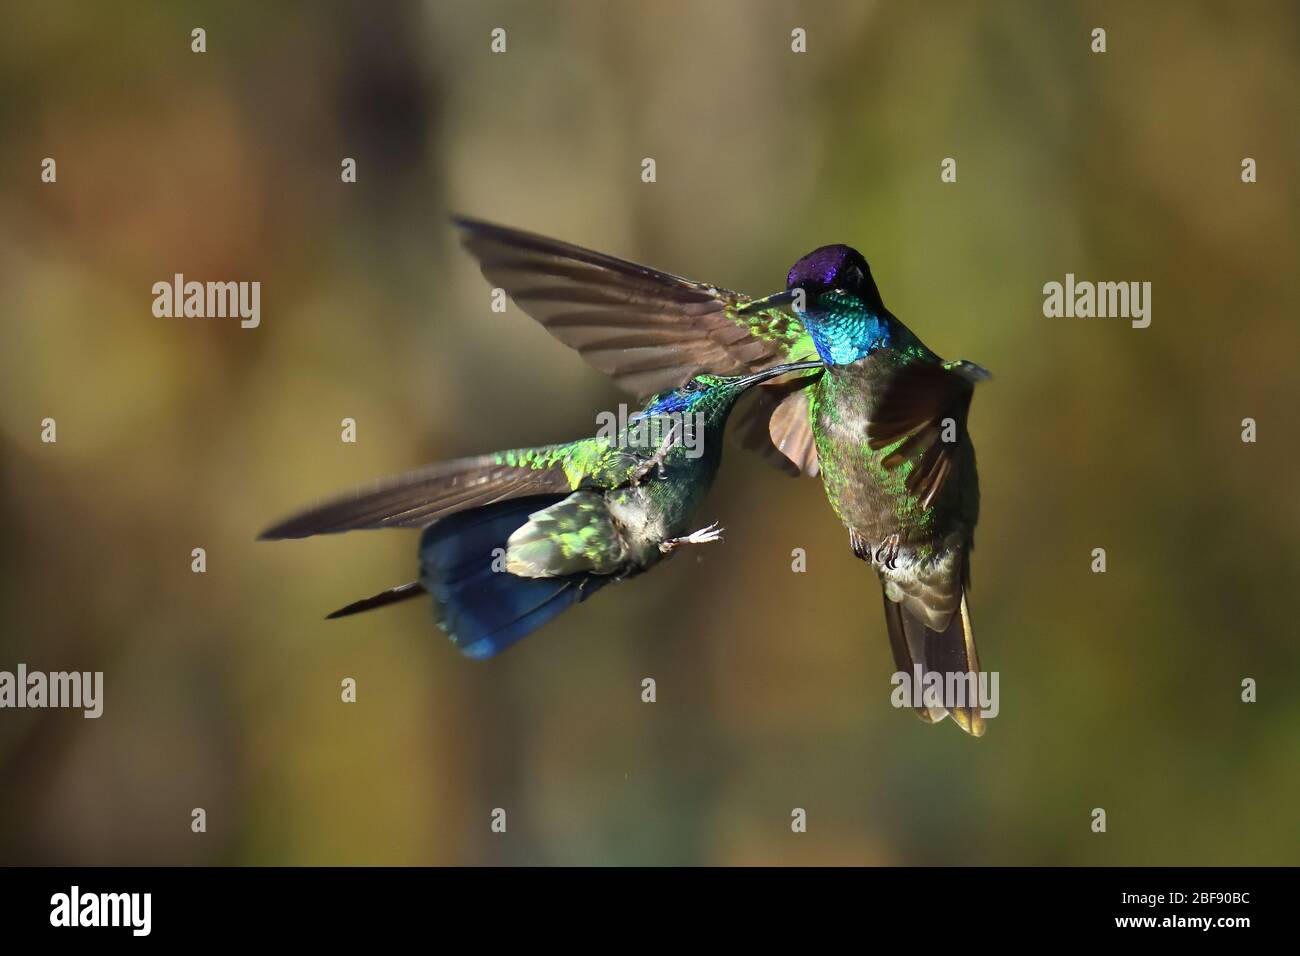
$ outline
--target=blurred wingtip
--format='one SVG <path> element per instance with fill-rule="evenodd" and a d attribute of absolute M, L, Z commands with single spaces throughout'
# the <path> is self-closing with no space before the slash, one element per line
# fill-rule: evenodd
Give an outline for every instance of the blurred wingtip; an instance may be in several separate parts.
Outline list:
<path fill-rule="evenodd" d="M 465 232 L 474 232 L 507 228 L 480 218 L 459 213 L 450 213 L 449 218 L 450 222 L 458 229 Z"/>
<path fill-rule="evenodd" d="M 259 533 L 255 540 L 260 541 L 282 540 L 295 537 L 303 537 L 307 535 L 300 533 L 295 533 L 296 527 L 300 522 L 301 516 L 295 517 L 278 522 L 266 528 Z"/>

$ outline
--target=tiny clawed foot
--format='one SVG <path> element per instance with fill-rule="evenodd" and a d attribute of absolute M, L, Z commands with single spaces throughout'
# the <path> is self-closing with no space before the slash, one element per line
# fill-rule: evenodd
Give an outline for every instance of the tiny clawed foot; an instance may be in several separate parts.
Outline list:
<path fill-rule="evenodd" d="M 723 531 L 716 522 L 707 527 L 697 530 L 686 536 L 667 540 L 660 543 L 659 548 L 661 552 L 668 553 L 679 546 L 687 544 L 700 544 L 716 542 L 722 540 Z"/>
<path fill-rule="evenodd" d="M 881 544 L 875 554 L 875 561 L 889 570 L 896 570 L 896 561 L 898 556 L 900 536 L 896 533 L 888 536 Z"/>
<path fill-rule="evenodd" d="M 722 540 L 723 529 L 718 526 L 717 522 L 715 522 L 707 527 L 696 531 L 687 536 L 685 542 L 695 544 L 710 543 Z"/>

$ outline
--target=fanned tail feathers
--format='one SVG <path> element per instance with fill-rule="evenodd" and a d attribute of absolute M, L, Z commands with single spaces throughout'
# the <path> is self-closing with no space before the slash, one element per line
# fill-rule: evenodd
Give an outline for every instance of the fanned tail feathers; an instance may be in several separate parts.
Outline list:
<path fill-rule="evenodd" d="M 923 674 L 936 672 L 944 676 L 947 687 L 947 675 L 954 673 L 979 675 L 980 669 L 966 595 L 963 589 L 959 610 L 952 614 L 944 631 L 932 630 L 914 616 L 902 605 L 884 597 L 885 615 L 890 642 L 897 668 L 912 678 L 918 664 Z M 969 692 L 975 690 L 967 680 L 968 694 L 964 705 L 959 707 L 927 706 L 924 701 L 916 702 L 915 710 L 921 719 L 931 723 L 938 722 L 950 714 L 960 728 L 973 736 L 982 736 L 987 728 L 977 696 L 973 701 Z"/>
<path fill-rule="evenodd" d="M 521 577 L 493 564 L 503 559 L 510 536 L 527 524 L 531 515 L 564 501 L 564 495 L 528 497 L 453 515 L 425 530 L 420 543 L 421 582 L 434 599 L 438 623 L 465 655 L 478 659 L 493 656 L 592 594 L 612 578 L 584 572 L 548 577 Z"/>

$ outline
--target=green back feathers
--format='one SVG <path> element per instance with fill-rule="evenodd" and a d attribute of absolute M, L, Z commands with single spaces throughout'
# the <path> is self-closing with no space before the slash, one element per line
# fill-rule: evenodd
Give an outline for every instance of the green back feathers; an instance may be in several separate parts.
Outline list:
<path fill-rule="evenodd" d="M 566 443 L 510 450 L 496 453 L 493 458 L 499 465 L 535 472 L 557 472 L 563 475 L 569 490 L 576 490 L 580 487 L 594 484 L 600 487 L 606 487 L 605 481 L 616 475 L 620 468 L 619 460 L 626 457 L 615 445 L 601 438 L 589 438 Z"/>

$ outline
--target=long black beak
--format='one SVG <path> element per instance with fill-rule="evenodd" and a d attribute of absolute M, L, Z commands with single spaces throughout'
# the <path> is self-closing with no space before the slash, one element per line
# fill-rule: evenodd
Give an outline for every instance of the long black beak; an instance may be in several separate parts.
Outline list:
<path fill-rule="evenodd" d="M 753 311 L 761 311 L 772 308 L 790 305 L 794 300 L 797 289 L 789 289 L 739 306 L 735 310 L 742 314 Z"/>
<path fill-rule="evenodd" d="M 813 370 L 823 368 L 823 363 L 819 361 L 811 361 L 807 362 L 793 363 L 774 366 L 744 377 L 735 383 L 737 387 L 748 387 L 788 373 Z"/>

